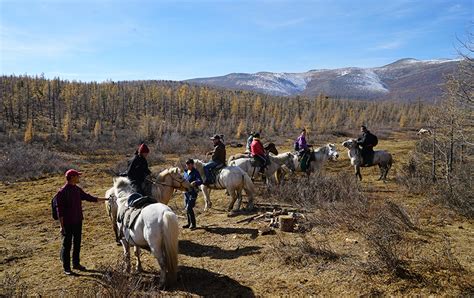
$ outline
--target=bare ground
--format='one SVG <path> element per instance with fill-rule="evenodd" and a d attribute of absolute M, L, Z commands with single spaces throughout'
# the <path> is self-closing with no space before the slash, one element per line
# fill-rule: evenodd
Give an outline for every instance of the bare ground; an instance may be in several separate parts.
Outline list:
<path fill-rule="evenodd" d="M 474 228 L 473 222 L 431 202 L 426 198 L 408 193 L 393 181 L 400 163 L 414 144 L 411 140 L 396 141 L 390 139 L 379 143 L 378 148 L 390 150 L 395 156 L 395 166 L 389 174 L 390 180 L 386 183 L 375 181 L 379 171 L 374 168 L 363 168 L 364 180 L 361 185 L 368 199 L 375 204 L 390 200 L 404 207 L 415 221 L 418 229 L 404 233 L 402 261 L 410 274 L 401 278 L 386 270 L 375 270 L 371 267 L 374 249 L 360 233 L 347 229 L 325 229 L 316 227 L 306 234 L 278 232 L 273 235 L 259 236 L 258 231 L 259 223 L 236 224 L 244 215 L 229 218 L 224 210 L 228 200 L 223 191 L 212 192 L 214 209 L 204 214 L 201 194 L 196 208 L 198 227 L 196 231 L 182 230 L 180 235 L 179 278 L 177 287 L 161 291 L 162 295 L 243 296 L 291 295 L 347 295 L 351 296 L 370 295 L 472 295 L 474 282 L 473 267 Z M 101 285 L 105 268 L 117 263 L 122 257 L 122 249 L 115 244 L 110 224 L 103 205 L 85 202 L 83 206 L 85 217 L 81 255 L 82 263 L 91 270 L 74 277 L 64 276 L 59 258 L 60 240 L 58 224 L 50 218 L 50 199 L 63 183 L 63 176 L 53 176 L 32 181 L 0 185 L 0 278 L 4 295 L 11 287 L 24 285 L 29 295 L 92 295 Z M 111 177 L 104 171 L 114 167 L 124 156 L 110 155 L 77 156 L 77 164 L 84 173 L 82 187 L 91 194 L 102 196 L 111 185 Z M 144 252 L 142 256 L 145 272 L 139 274 L 144 289 L 157 286 L 159 270 L 157 263 L 148 252 Z M 343 146 L 337 145 L 342 157 L 338 162 L 326 164 L 327 175 L 343 171 L 352 176 L 352 171 Z M 176 194 L 170 205 L 180 217 L 180 224 L 184 224 L 182 194 Z M 329 253 L 308 253 L 301 248 L 304 243 L 317 248 L 325 248 Z M 155 171 L 176 164 L 177 156 L 168 155 L 168 163 L 155 166 Z M 19 277 L 14 286 L 10 284 L 15 274 Z M 267 201 L 259 195 L 257 201 Z M 228 154 L 237 153 L 234 148 Z M 396 139 L 404 137 L 397 134 Z"/>

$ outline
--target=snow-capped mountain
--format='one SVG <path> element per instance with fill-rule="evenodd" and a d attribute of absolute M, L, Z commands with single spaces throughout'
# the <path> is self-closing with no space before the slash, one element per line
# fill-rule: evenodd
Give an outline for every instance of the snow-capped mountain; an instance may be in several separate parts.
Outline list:
<path fill-rule="evenodd" d="M 453 73 L 459 61 L 446 59 L 432 60 L 421 60 L 406 58 L 381 67 L 369 68 L 347 67 L 349 68 L 312 70 L 302 73 L 281 73 L 261 72 L 253 74 L 239 73 L 234 73 L 218 77 L 193 79 L 187 81 L 192 83 L 203 84 L 226 88 L 249 90 L 275 95 L 285 96 L 300 95 L 314 96 L 321 93 L 334 97 L 343 98 L 378 99 L 393 99 L 409 101 L 421 98 L 422 100 L 433 101 L 439 98 L 442 93 L 442 86 L 446 75 Z"/>

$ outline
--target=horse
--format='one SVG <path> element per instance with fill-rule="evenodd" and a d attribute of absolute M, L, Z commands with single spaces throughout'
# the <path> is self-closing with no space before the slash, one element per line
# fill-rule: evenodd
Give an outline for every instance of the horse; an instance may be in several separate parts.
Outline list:
<path fill-rule="evenodd" d="M 178 238 L 179 232 L 178 219 L 175 213 L 166 205 L 162 203 L 153 203 L 143 208 L 137 218 L 131 229 L 126 229 L 121 222 L 117 222 L 118 229 L 125 235 L 121 240 L 124 251 L 127 272 L 130 272 L 130 254 L 129 250 L 130 246 L 134 246 L 137 259 L 137 270 L 141 270 L 140 253 L 140 248 L 149 249 L 157 260 L 161 269 L 159 287 L 169 284 L 175 283 L 177 278 L 178 248 Z M 127 201 L 130 195 L 135 192 L 129 179 L 125 177 L 114 178 L 114 195 L 116 199 L 118 214 L 128 207 Z"/>
<path fill-rule="evenodd" d="M 216 176 L 216 182 L 211 185 L 201 185 L 200 188 L 203 192 L 205 199 L 205 205 L 204 210 L 206 211 L 213 206 L 210 197 L 211 189 L 226 189 L 227 193 L 231 196 L 231 199 L 228 207 L 228 211 L 232 210 L 237 200 L 237 204 L 233 211 L 239 211 L 242 199 L 242 190 L 245 190 L 248 197 L 248 202 L 247 209 L 253 209 L 253 203 L 255 192 L 255 187 L 249 175 L 240 168 L 235 166 L 225 166 Z M 205 177 L 204 168 L 205 162 L 195 158 L 195 166 L 202 177 Z"/>
<path fill-rule="evenodd" d="M 166 220 L 164 218 L 164 213 L 172 210 L 167 207 L 162 207 L 168 203 L 172 196 L 174 189 L 189 190 L 191 186 L 188 181 L 183 178 L 180 174 L 179 168 L 171 168 L 163 171 L 158 175 L 157 180 L 152 182 L 152 196 L 159 202 L 157 207 L 150 208 L 155 209 L 152 213 L 157 209 L 163 211 L 155 213 L 162 215 L 161 223 L 166 224 L 166 229 L 171 228 L 172 233 L 175 230 L 174 223 L 170 223 L 168 219 L 173 216 L 168 215 Z M 130 259 L 129 248 L 130 244 L 124 239 L 120 239 L 121 226 L 117 221 L 117 216 L 120 208 L 126 208 L 126 202 L 129 195 L 135 191 L 131 186 L 127 190 L 128 195 L 121 198 L 122 202 L 120 202 L 116 184 L 124 185 L 124 188 L 130 181 L 126 178 L 121 177 L 119 178 L 114 178 L 114 186 L 106 192 L 107 201 L 106 202 L 106 209 L 111 220 L 117 243 L 123 246 L 125 255 L 127 262 L 127 266 L 126 270 L 130 272 Z M 173 253 L 172 249 L 169 256 L 172 260 L 167 260 L 167 267 L 163 267 L 158 256 L 161 251 L 155 247 L 153 252 L 151 244 L 147 245 L 158 260 L 163 273 L 160 280 L 162 284 L 166 281 L 166 275 L 165 271 L 171 272 L 170 283 L 174 282 L 176 269 L 176 263 L 173 259 Z M 155 235 L 146 234 L 142 231 L 142 236 L 148 237 L 148 243 L 155 241 L 167 241 L 165 240 L 175 241 L 166 232 L 161 235 L 168 238 L 158 239 L 161 234 Z M 142 271 L 140 256 L 140 245 L 133 245 L 135 254 L 137 260 L 136 271 Z M 147 223 L 150 222 L 150 217 L 143 218 L 141 224 L 140 220 L 141 214 L 135 224 L 133 230 L 142 229 L 143 223 L 148 227 Z M 130 230 L 130 237 L 132 237 L 134 244 L 138 244 L 138 241 L 143 241 L 135 239 Z M 154 234 L 156 230 L 160 231 L 158 227 L 148 226 L 153 228 L 152 234 Z M 140 237 L 140 231 L 137 230 L 136 232 Z M 168 242 L 173 246 L 173 242 Z M 152 223 L 156 226 L 156 222 Z M 167 221 L 167 224 L 163 223 Z"/>
<path fill-rule="evenodd" d="M 285 154 L 291 154 L 293 166 L 288 169 L 294 172 L 304 172 L 309 175 L 311 173 L 317 172 L 321 172 L 326 161 L 329 160 L 337 161 L 339 154 L 336 149 L 335 144 L 330 143 L 318 148 L 314 150 L 310 151 L 311 156 L 311 160 L 310 165 L 307 171 L 302 171 L 300 160 L 297 152 L 288 152 Z M 285 175 L 285 171 L 280 171 L 277 175 L 277 180 L 282 181 Z M 287 166 L 283 166 L 282 169 L 286 167 Z"/>
<path fill-rule="evenodd" d="M 427 135 L 431 135 L 432 133 L 433 132 L 429 129 L 421 128 L 417 133 L 417 135 L 422 136 Z"/>
<path fill-rule="evenodd" d="M 277 149 L 275 144 L 273 142 L 269 142 L 264 145 L 264 149 L 266 154 L 270 154 L 271 153 L 274 155 L 278 155 L 279 153 Z M 247 153 L 238 153 L 230 156 L 228 160 L 228 164 L 229 164 L 233 161 L 242 158 L 247 158 L 251 157 L 250 152 L 245 152 Z"/>
<path fill-rule="evenodd" d="M 279 168 L 280 169 L 282 165 L 285 165 L 292 170 L 294 170 L 293 159 L 293 155 L 290 153 L 285 153 L 274 156 L 271 154 L 267 156 L 270 162 L 265 168 L 264 173 L 267 179 L 267 186 L 273 183 L 277 183 L 275 176 L 275 174 Z M 252 166 L 253 158 L 251 157 L 249 158 L 241 158 L 230 162 L 229 165 L 233 166 L 237 166 L 244 170 L 247 174 L 253 178 L 254 174 L 258 171 L 259 167 Z"/>
<path fill-rule="evenodd" d="M 351 163 L 354 166 L 356 178 L 357 176 L 362 181 L 362 176 L 360 172 L 360 167 L 370 167 L 378 164 L 380 171 L 380 176 L 378 180 L 386 181 L 387 175 L 392 165 L 393 161 L 392 156 L 389 152 L 382 150 L 378 150 L 374 151 L 373 162 L 368 165 L 363 165 L 363 160 L 360 149 L 355 139 L 350 139 L 343 142 L 342 145 L 348 149 L 348 155 L 350 159 Z"/>
<path fill-rule="evenodd" d="M 147 182 L 152 184 L 150 196 L 158 202 L 168 205 L 175 189 L 190 189 L 191 187 L 190 183 L 182 177 L 179 168 L 176 167 L 172 168 L 166 169 L 159 173 L 156 180 L 149 179 Z M 114 187 L 113 187 L 106 191 L 105 198 L 109 198 L 105 203 L 107 213 L 111 221 L 116 241 L 118 245 L 121 245 L 118 228 L 116 223 L 117 221 L 118 208 L 115 196 L 114 195 Z"/>

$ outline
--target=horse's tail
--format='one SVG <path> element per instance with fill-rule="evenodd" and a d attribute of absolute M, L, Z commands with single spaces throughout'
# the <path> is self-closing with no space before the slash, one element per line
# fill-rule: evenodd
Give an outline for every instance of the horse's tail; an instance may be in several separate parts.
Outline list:
<path fill-rule="evenodd" d="M 163 245 L 168 281 L 172 283 L 176 282 L 177 278 L 178 256 L 178 234 L 179 236 L 178 220 L 177 215 L 170 211 L 165 211 L 163 217 L 163 228 L 162 232 L 163 236 Z"/>
<path fill-rule="evenodd" d="M 256 192 L 254 183 L 252 181 L 250 177 L 247 173 L 242 170 L 242 175 L 243 179 L 244 189 L 247 195 L 253 198 Z"/>

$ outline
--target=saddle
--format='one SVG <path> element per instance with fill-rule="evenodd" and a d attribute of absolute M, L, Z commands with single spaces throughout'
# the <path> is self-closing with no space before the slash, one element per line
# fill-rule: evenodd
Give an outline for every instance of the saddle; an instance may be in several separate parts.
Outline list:
<path fill-rule="evenodd" d="M 123 210 L 121 210 L 117 216 L 117 222 L 122 224 L 122 228 L 120 230 L 120 237 L 124 237 L 127 241 L 133 243 L 133 239 L 131 239 L 129 231 L 132 229 L 138 217 L 143 209 L 147 206 L 152 204 L 157 203 L 155 199 L 146 196 L 142 196 L 138 194 L 133 194 L 129 196 L 128 203 L 129 207 Z"/>

